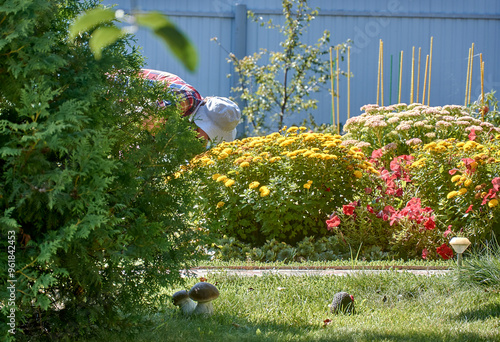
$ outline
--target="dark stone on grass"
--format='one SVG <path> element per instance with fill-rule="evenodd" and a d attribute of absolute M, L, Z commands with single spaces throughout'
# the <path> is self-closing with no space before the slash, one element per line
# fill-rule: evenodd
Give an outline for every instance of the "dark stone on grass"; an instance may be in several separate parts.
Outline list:
<path fill-rule="evenodd" d="M 354 297 L 346 292 L 339 292 L 334 295 L 334 297 L 330 306 L 331 313 L 336 314 L 340 313 L 349 314 L 353 314 L 355 313 L 354 306 Z"/>

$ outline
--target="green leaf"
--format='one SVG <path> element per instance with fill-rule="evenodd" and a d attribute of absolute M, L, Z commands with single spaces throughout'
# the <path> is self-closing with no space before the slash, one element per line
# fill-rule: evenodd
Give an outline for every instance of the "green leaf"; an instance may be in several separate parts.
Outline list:
<path fill-rule="evenodd" d="M 196 69 L 198 62 L 198 57 L 197 52 L 194 46 L 188 38 L 164 15 L 155 11 L 136 15 L 136 24 L 149 28 L 160 38 L 164 41 L 171 51 L 183 64 L 188 70 L 193 71 Z"/>
<path fill-rule="evenodd" d="M 85 32 L 95 27 L 100 24 L 104 23 L 109 22 L 115 19 L 115 12 L 109 9 L 100 8 L 96 8 L 86 12 L 80 16 L 74 21 L 70 27 L 69 33 L 72 40 L 81 32 Z"/>
<path fill-rule="evenodd" d="M 100 59 L 102 55 L 102 49 L 112 44 L 125 34 L 123 31 L 118 28 L 113 26 L 114 27 L 102 27 L 97 29 L 93 32 L 92 36 L 89 41 L 89 45 L 91 49 L 94 54 L 96 59 Z"/>

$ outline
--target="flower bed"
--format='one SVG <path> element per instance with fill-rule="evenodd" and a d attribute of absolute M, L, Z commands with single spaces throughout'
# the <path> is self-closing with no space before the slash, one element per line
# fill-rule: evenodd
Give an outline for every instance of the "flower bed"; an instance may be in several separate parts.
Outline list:
<path fill-rule="evenodd" d="M 200 224 L 215 236 L 226 236 L 246 245 L 246 256 L 252 257 L 251 249 L 272 245 L 263 252 L 253 252 L 253 257 L 264 261 L 266 253 L 275 259 L 280 252 L 288 258 L 307 257 L 297 251 L 311 237 L 318 241 L 335 236 L 336 240 L 328 248 L 338 258 L 355 249 L 364 257 L 374 253 L 386 257 L 435 259 L 453 257 L 453 252 L 447 244 L 451 236 L 460 235 L 479 241 L 499 231 L 498 193 L 500 189 L 500 153 L 498 149 L 499 129 L 490 124 L 474 118 L 459 106 L 432 107 L 400 104 L 387 107 L 366 106 L 363 114 L 348 121 L 344 129 L 348 132 L 345 136 L 307 132 L 305 127 L 293 127 L 262 137 L 254 137 L 221 144 L 193 160 L 187 174 L 193 180 L 201 198 L 195 210 Z M 283 252 L 280 243 L 294 249 Z"/>

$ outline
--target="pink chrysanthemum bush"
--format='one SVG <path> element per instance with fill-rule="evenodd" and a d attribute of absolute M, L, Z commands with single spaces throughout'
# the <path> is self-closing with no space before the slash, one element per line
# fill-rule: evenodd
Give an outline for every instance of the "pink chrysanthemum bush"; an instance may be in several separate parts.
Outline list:
<path fill-rule="evenodd" d="M 333 208 L 353 201 L 363 184 L 363 174 L 378 174 L 359 148 L 343 146 L 340 135 L 307 132 L 305 127 L 293 127 L 262 137 L 254 137 L 221 144 L 191 161 L 190 175 L 198 181 L 196 190 L 199 194 L 200 201 L 196 209 L 197 216 L 201 225 L 213 233 L 235 237 L 242 241 L 258 246 L 271 239 L 293 244 L 309 236 L 320 237 L 330 235 L 325 220 Z"/>
<path fill-rule="evenodd" d="M 412 153 L 412 146 L 430 143 L 436 140 L 454 138 L 458 140 L 465 140 L 472 131 L 481 139 L 485 138 L 491 134 L 500 132 L 500 128 L 496 127 L 490 122 L 480 120 L 473 115 L 468 108 L 456 105 L 449 105 L 441 107 L 431 107 L 416 103 L 409 105 L 403 103 L 387 106 L 368 105 L 361 107 L 362 115 L 348 119 L 343 129 L 347 133 L 342 137 L 345 141 L 360 147 L 368 154 L 377 149 L 382 148 L 393 151 L 393 156 Z"/>

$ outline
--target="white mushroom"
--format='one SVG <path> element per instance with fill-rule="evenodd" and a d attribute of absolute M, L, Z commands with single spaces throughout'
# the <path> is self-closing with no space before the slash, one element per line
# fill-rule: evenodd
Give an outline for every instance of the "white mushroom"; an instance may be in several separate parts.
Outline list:
<path fill-rule="evenodd" d="M 185 314 L 189 315 L 190 314 L 194 311 L 196 307 L 196 303 L 190 298 L 189 297 L 188 293 L 186 290 L 182 290 L 173 294 L 172 298 L 173 304 L 180 307 L 181 311 Z"/>
<path fill-rule="evenodd" d="M 205 282 L 199 282 L 193 286 L 189 292 L 189 297 L 193 300 L 198 302 L 195 309 L 193 313 L 196 314 L 213 314 L 213 308 L 212 301 L 219 296 L 219 292 L 215 286 L 209 283 Z"/>

